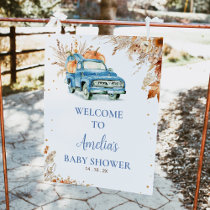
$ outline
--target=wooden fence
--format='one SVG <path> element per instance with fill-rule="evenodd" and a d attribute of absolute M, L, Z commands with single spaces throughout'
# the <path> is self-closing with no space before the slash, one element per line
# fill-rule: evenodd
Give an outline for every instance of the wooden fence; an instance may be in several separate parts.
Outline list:
<path fill-rule="evenodd" d="M 11 74 L 10 84 L 11 82 L 11 84 L 16 82 L 17 76 L 17 72 L 23 71 L 31 69 L 38 67 L 44 66 L 44 64 L 38 64 L 32 65 L 25 67 L 17 68 L 17 64 L 16 59 L 17 59 L 17 55 L 43 51 L 45 50 L 44 48 L 34 49 L 30 49 L 19 51 L 16 50 L 16 36 L 20 36 L 37 35 L 51 34 L 54 32 L 48 32 L 30 33 L 16 33 L 16 29 L 13 25 L 11 28 L 10 26 L 10 32 L 8 33 L 0 33 L 0 37 L 9 37 L 10 39 L 10 50 L 7 52 L 0 52 L 0 57 L 5 56 L 10 56 L 10 70 L 5 70 L 7 71 L 2 72 L 2 75 L 9 74 Z"/>

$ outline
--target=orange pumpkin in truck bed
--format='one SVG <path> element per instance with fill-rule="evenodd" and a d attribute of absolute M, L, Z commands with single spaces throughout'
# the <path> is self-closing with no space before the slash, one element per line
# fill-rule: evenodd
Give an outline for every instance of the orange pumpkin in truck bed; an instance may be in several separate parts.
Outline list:
<path fill-rule="evenodd" d="M 77 65 L 77 61 L 75 60 L 71 60 L 73 61 L 69 61 L 67 64 L 67 68 L 66 66 L 68 72 L 71 73 L 75 73 Z"/>
<path fill-rule="evenodd" d="M 102 60 L 105 64 L 105 56 L 98 52 L 98 51 L 100 47 L 98 48 L 94 51 L 88 51 L 82 56 L 86 59 L 93 59 Z"/>

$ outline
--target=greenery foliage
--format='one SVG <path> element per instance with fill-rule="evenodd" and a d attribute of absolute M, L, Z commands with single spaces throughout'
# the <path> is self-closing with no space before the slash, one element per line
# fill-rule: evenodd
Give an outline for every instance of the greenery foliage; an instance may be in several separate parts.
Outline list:
<path fill-rule="evenodd" d="M 10 80 L 9 75 L 5 75 L 2 77 L 3 85 L 3 96 L 7 96 L 11 94 L 15 94 L 20 92 L 24 92 L 36 90 L 43 90 L 44 86 L 44 71 L 41 71 L 37 73 L 32 71 L 36 71 L 37 70 L 32 70 L 28 72 L 20 72 L 18 73 L 17 82 L 10 85 Z"/>
<path fill-rule="evenodd" d="M 49 17 L 52 12 L 52 10 L 56 8 L 61 2 L 61 0 L 15 0 L 0 0 L 0 14 L 1 16 L 10 17 Z"/>

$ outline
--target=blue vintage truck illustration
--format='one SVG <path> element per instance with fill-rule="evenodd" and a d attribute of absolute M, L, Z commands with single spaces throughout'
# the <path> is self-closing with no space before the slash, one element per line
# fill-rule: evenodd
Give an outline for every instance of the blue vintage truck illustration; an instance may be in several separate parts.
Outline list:
<path fill-rule="evenodd" d="M 73 93 L 77 90 L 82 91 L 83 95 L 86 100 L 90 100 L 94 94 L 107 94 L 110 99 L 114 100 L 119 99 L 120 95 L 126 93 L 125 86 L 125 81 L 115 73 L 113 71 L 110 67 L 109 70 L 102 60 L 92 59 L 85 59 L 82 55 L 75 53 L 67 58 L 66 63 L 66 82 L 68 85 L 69 93 Z M 72 62 L 68 61 L 73 61 L 75 65 L 75 72 L 68 72 L 67 65 Z"/>

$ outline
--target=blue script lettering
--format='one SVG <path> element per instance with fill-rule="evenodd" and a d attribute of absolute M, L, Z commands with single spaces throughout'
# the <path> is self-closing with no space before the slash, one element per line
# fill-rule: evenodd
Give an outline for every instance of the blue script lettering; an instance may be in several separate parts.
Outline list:
<path fill-rule="evenodd" d="M 101 139 L 102 140 L 97 142 L 93 141 L 89 141 L 87 140 L 87 136 L 85 133 L 84 136 L 81 142 L 79 142 L 75 145 L 78 147 L 82 147 L 82 148 L 85 152 L 88 149 L 96 150 L 94 149 L 103 150 L 108 150 L 113 152 L 117 152 L 119 148 L 118 144 L 116 142 L 108 143 L 106 139 L 106 135 L 104 134 Z"/>

